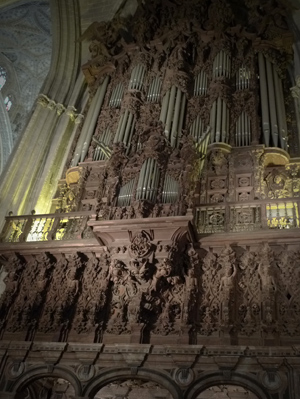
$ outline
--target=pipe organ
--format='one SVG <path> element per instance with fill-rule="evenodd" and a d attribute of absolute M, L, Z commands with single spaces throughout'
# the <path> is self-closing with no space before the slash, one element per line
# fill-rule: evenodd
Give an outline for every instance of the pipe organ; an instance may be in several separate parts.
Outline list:
<path fill-rule="evenodd" d="M 141 90 L 142 88 L 143 83 L 146 70 L 145 66 L 143 65 L 136 65 L 133 69 L 131 75 L 128 88 L 130 90 Z"/>
<path fill-rule="evenodd" d="M 103 160 L 107 159 L 108 157 L 106 153 L 105 149 L 111 145 L 112 137 L 112 133 L 109 127 L 104 132 L 101 138 L 101 145 L 97 145 L 93 155 L 93 159 L 94 161 Z"/>
<path fill-rule="evenodd" d="M 221 50 L 216 56 L 213 63 L 213 76 L 214 78 L 223 77 L 230 78 L 231 74 L 231 58 L 229 54 L 223 50 Z"/>
<path fill-rule="evenodd" d="M 213 104 L 210 115 L 211 137 L 211 142 L 220 143 L 218 142 L 228 143 L 229 139 L 229 110 L 225 101 L 219 97 Z"/>
<path fill-rule="evenodd" d="M 190 129 L 190 133 L 198 144 L 205 131 L 205 125 L 200 115 L 198 115 L 191 125 Z"/>
<path fill-rule="evenodd" d="M 124 92 L 124 86 L 121 82 L 114 87 L 114 88 L 112 92 L 111 97 L 109 102 L 109 106 L 112 108 L 120 108 Z"/>
<path fill-rule="evenodd" d="M 139 176 L 136 192 L 136 199 L 141 200 L 147 200 L 155 204 L 157 193 L 159 180 L 160 178 L 160 171 L 157 163 L 155 159 L 149 158 L 143 163 Z"/>
<path fill-rule="evenodd" d="M 98 89 L 92 100 L 86 116 L 85 122 L 81 131 L 80 136 L 78 140 L 71 166 L 76 166 L 78 163 L 83 161 L 87 155 L 89 146 L 95 129 L 95 125 L 103 103 L 110 77 L 106 76 L 103 82 Z"/>
<path fill-rule="evenodd" d="M 237 67 L 232 62 L 232 56 L 228 50 L 221 50 L 212 58 L 210 73 L 207 68 L 197 68 L 193 81 L 193 91 L 184 90 L 179 84 L 172 84 L 165 90 L 164 75 L 160 73 L 153 77 L 153 72 L 142 63 L 133 66 L 128 79 L 127 93 L 133 92 L 142 93 L 145 79 L 151 75 L 144 98 L 145 104 L 158 104 L 160 111 L 159 119 L 163 124 L 165 137 L 173 148 L 179 148 L 183 129 L 187 129 L 197 142 L 206 129 L 204 118 L 197 115 L 188 127 L 186 123 L 186 118 L 189 112 L 189 103 L 192 98 L 209 99 L 210 93 L 220 87 L 221 91 L 219 96 L 210 102 L 209 113 L 209 120 L 211 143 L 227 143 L 238 147 L 250 145 L 254 137 L 259 138 L 260 131 L 253 133 L 254 125 L 250 115 L 254 112 L 255 108 L 250 109 L 245 99 L 236 120 L 231 124 L 231 116 L 236 106 L 234 98 L 221 92 L 224 78 L 228 83 L 234 76 L 233 93 L 255 93 L 251 82 L 255 82 L 256 64 L 258 69 L 257 84 L 260 88 L 260 98 L 256 97 L 256 103 L 251 107 L 261 106 L 261 121 L 262 129 L 260 141 L 267 146 L 275 146 L 287 150 L 287 125 L 282 82 L 279 76 L 276 65 L 259 52 Z M 113 141 L 108 130 L 102 132 L 100 141 L 107 145 L 114 143 L 123 142 L 126 148 L 126 154 L 130 155 L 132 140 L 135 136 L 135 126 L 138 121 L 135 113 L 126 106 L 122 110 L 122 102 L 125 97 L 126 91 L 124 79 L 115 85 L 112 79 L 109 99 L 107 103 L 108 107 L 120 111 Z M 96 120 L 101 110 L 107 90 L 110 77 L 106 76 L 97 91 L 89 106 L 85 123 L 78 141 L 71 166 L 75 166 L 79 161 L 83 161 L 90 145 Z M 106 158 L 99 146 L 94 150 L 93 160 L 102 160 Z M 141 148 L 141 141 L 137 136 L 135 148 Z"/>
<path fill-rule="evenodd" d="M 171 175 L 166 174 L 164 182 L 162 197 L 162 203 L 174 203 L 177 201 L 179 192 L 179 186 L 177 181 L 170 176 Z"/>
<path fill-rule="evenodd" d="M 208 79 L 206 74 L 205 71 L 201 70 L 197 75 L 194 81 L 194 96 L 203 96 L 207 94 Z"/>
<path fill-rule="evenodd" d="M 133 192 L 135 185 L 135 179 L 131 179 L 129 182 L 122 186 L 119 193 L 117 202 L 117 206 L 121 207 L 128 206 L 132 203 L 131 202 L 133 196 Z"/>
<path fill-rule="evenodd" d="M 287 150 L 288 129 L 282 80 L 283 74 L 280 58 L 276 59 L 276 50 L 268 51 L 266 46 L 241 32 L 231 32 L 229 36 L 202 36 L 201 30 L 183 34 L 178 32 L 168 39 L 168 30 L 163 33 L 165 25 L 156 31 L 153 24 L 153 41 L 145 44 L 138 34 L 141 43 L 136 42 L 133 46 L 119 42 L 107 65 L 95 65 L 88 73 L 95 74 L 91 99 L 85 111 L 85 120 L 75 150 L 71 167 L 85 160 L 90 145 L 89 158 L 99 162 L 107 160 L 108 165 L 114 164 L 117 152 L 128 167 L 123 167 L 108 175 L 115 186 L 111 203 L 121 207 L 133 206 L 136 201 L 165 204 L 178 204 L 188 198 L 190 178 L 184 172 L 183 162 L 191 162 L 188 170 L 201 170 L 205 167 L 204 157 L 210 146 L 237 147 L 250 147 L 253 143 Z M 93 131 L 96 137 L 93 141 Z"/>
<path fill-rule="evenodd" d="M 237 123 L 236 121 L 235 140 L 235 146 L 238 147 L 245 146 L 249 146 L 251 143 L 251 121 L 249 116 L 245 112 L 241 112 L 243 113 L 239 116 Z"/>
<path fill-rule="evenodd" d="M 279 147 L 286 150 L 288 145 L 287 140 L 287 128 L 283 92 L 281 79 L 279 77 L 275 65 L 260 52 L 258 55 L 259 71 L 260 95 L 261 100 L 262 128 L 265 146 L 270 146 Z"/>
<path fill-rule="evenodd" d="M 173 147 L 177 147 L 179 142 L 180 135 L 184 124 L 184 120 L 186 103 L 186 95 L 177 87 L 174 84 L 169 91 L 166 93 L 163 99 L 161 109 L 160 120 L 164 123 L 165 127 L 165 133 L 166 137 L 169 141 Z"/>
<path fill-rule="evenodd" d="M 160 94 L 162 85 L 162 79 L 161 81 L 160 77 L 155 77 L 151 82 L 148 90 L 147 97 L 147 102 L 150 103 L 156 103 L 158 102 L 160 98 Z"/>
<path fill-rule="evenodd" d="M 248 67 L 242 66 L 241 66 L 236 73 L 236 90 L 240 90 L 249 89 L 250 87 L 250 79 L 251 73 Z"/>
<path fill-rule="evenodd" d="M 131 144 L 131 139 L 134 131 L 135 125 L 135 118 L 134 114 L 127 110 L 125 110 L 122 114 L 119 121 L 115 135 L 114 139 L 114 143 L 121 142 L 123 142 L 125 146 L 127 149 L 127 153 L 129 153 Z"/>

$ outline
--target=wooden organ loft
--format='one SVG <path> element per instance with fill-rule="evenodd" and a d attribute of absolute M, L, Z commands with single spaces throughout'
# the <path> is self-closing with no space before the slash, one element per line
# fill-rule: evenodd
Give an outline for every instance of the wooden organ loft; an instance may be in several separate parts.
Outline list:
<path fill-rule="evenodd" d="M 34 399 L 39 394 L 84 398 L 134 397 L 125 390 L 128 385 L 149 397 L 194 399 L 219 397 L 265 399 L 297 398 L 300 394 L 299 351 L 300 328 L 299 259 L 300 147 L 294 100 L 290 92 L 288 69 L 292 62 L 292 37 L 286 25 L 287 10 L 281 3 L 265 1 L 258 6 L 255 1 L 189 1 L 158 1 L 139 5 L 134 17 L 93 24 L 80 39 L 89 41 L 91 58 L 82 68 L 90 95 L 49 214 L 9 215 L 2 231 L 0 249 L 5 288 L 0 298 L 2 367 L 3 375 L 0 379 L 0 397 L 17 397 L 25 392 Z"/>

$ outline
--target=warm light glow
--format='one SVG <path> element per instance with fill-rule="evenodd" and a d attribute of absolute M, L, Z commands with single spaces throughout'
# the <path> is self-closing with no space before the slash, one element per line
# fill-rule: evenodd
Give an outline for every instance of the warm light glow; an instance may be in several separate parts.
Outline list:
<path fill-rule="evenodd" d="M 284 229 L 288 229 L 294 227 L 299 227 L 299 216 L 297 204 L 292 202 L 286 202 L 281 203 L 269 204 L 266 207 L 266 212 L 268 223 L 268 227 L 271 228 Z"/>

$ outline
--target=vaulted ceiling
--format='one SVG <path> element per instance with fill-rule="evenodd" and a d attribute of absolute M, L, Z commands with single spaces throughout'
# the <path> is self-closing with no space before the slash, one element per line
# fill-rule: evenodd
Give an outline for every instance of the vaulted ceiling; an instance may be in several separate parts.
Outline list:
<path fill-rule="evenodd" d="M 2 96 L 1 103 L 8 94 L 14 104 L 8 114 L 11 125 L 11 143 L 4 143 L 3 154 L 5 159 L 25 126 L 36 98 L 41 91 L 43 83 L 49 71 L 51 61 L 52 45 L 51 18 L 51 8 L 49 0 L 0 0 L 0 65 L 7 71 L 7 81 L 1 92 Z M 94 0 L 90 1 L 80 0 L 81 28 L 82 33 L 94 20 L 110 20 L 118 10 L 125 2 L 127 7 L 136 7 L 136 0 Z M 87 46 L 83 45 L 83 59 L 87 57 Z M 3 129 L 7 129 L 7 121 L 1 120 Z M 5 108 L 0 113 L 0 119 L 5 114 Z"/>
<path fill-rule="evenodd" d="M 3 98 L 9 96 L 13 104 L 9 112 L 13 137 L 12 138 L 14 143 L 24 127 L 33 104 L 40 90 L 49 70 L 51 59 L 52 45 L 51 22 L 49 1 L 27 1 L 26 4 L 20 3 L 15 3 L 0 9 L 0 65 L 6 70 L 7 76 L 7 81 L 1 92 Z"/>

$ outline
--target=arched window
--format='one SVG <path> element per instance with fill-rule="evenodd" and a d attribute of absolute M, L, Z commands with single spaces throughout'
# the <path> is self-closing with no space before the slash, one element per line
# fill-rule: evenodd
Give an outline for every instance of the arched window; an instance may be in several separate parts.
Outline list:
<path fill-rule="evenodd" d="M 9 96 L 6 96 L 4 100 L 4 103 L 7 111 L 9 111 L 11 109 L 12 103 L 12 102 Z"/>
<path fill-rule="evenodd" d="M 4 68 L 0 66 L 0 90 L 2 89 L 6 82 L 6 72 Z"/>

